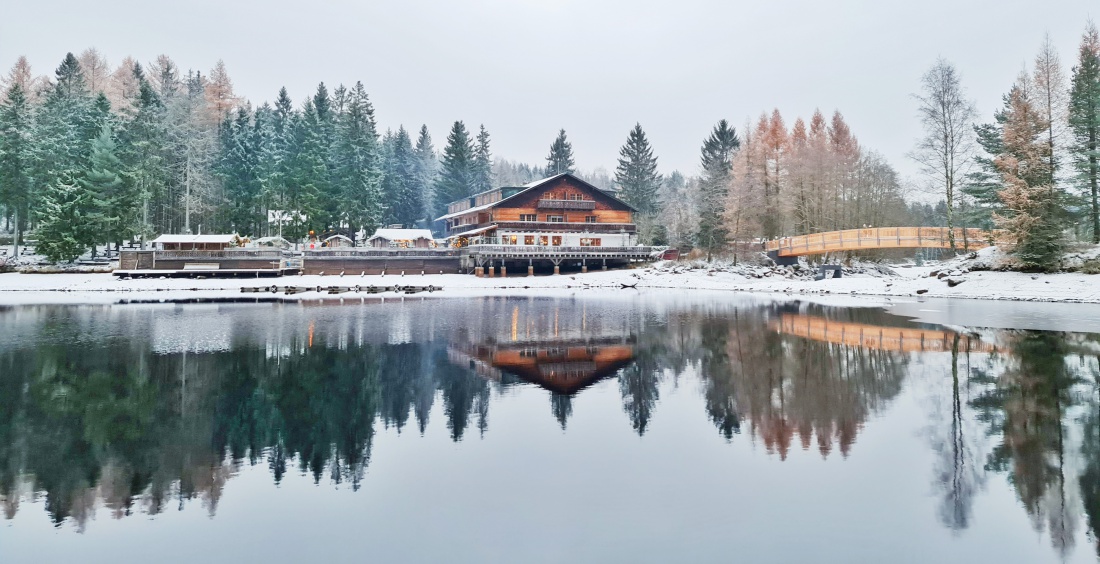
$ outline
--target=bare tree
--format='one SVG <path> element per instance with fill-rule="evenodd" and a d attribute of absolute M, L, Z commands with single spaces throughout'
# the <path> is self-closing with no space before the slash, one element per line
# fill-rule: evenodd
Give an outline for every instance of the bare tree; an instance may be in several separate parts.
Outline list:
<path fill-rule="evenodd" d="M 930 182 L 945 195 L 947 207 L 947 228 L 955 227 L 953 215 L 957 183 L 965 173 L 971 161 L 974 137 L 972 127 L 976 114 L 975 104 L 965 96 L 955 66 L 940 57 L 922 77 L 922 92 L 914 95 L 919 104 L 918 113 L 925 133 L 909 156 L 918 163 Z M 951 250 L 956 247 L 953 228 L 949 232 Z"/>

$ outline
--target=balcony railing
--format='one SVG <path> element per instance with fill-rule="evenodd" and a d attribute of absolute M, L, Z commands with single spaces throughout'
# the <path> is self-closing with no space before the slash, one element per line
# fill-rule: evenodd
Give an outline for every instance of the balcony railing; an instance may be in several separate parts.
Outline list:
<path fill-rule="evenodd" d="M 576 222 L 541 222 L 519 221 L 506 221 L 504 222 L 487 223 L 476 225 L 466 225 L 451 230 L 457 233 L 490 226 L 495 224 L 498 229 L 533 232 L 577 232 L 606 234 L 611 233 L 635 233 L 637 229 L 635 224 L 629 223 L 598 223 Z"/>
<path fill-rule="evenodd" d="M 550 199 L 539 199 L 537 206 L 540 209 L 580 210 L 595 210 L 595 202 L 592 200 L 572 200 Z"/>
<path fill-rule="evenodd" d="M 178 250 L 162 251 L 153 251 L 156 260 L 180 260 L 221 258 L 232 259 L 279 259 L 284 256 L 294 256 L 290 253 L 279 250 L 233 250 L 228 249 L 215 251 L 193 250 L 182 251 Z"/>

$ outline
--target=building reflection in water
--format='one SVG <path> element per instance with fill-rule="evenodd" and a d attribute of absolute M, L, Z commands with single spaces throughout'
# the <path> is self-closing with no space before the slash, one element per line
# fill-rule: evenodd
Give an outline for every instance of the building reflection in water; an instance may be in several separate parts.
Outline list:
<path fill-rule="evenodd" d="M 689 377 L 700 384 L 704 410 L 719 434 L 728 441 L 745 432 L 781 461 L 799 447 L 826 457 L 851 455 L 862 428 L 895 399 L 920 366 L 944 391 L 928 421 L 941 523 L 957 532 L 970 526 L 972 505 L 990 474 L 1005 475 L 1035 525 L 1049 532 L 1057 550 L 1065 555 L 1081 527 L 1075 516 L 1085 514 L 1090 531 L 1100 524 L 1100 342 L 1095 335 L 1004 330 L 988 340 L 910 322 L 875 309 L 700 303 L 671 307 L 636 302 L 600 304 L 593 300 L 484 298 L 469 300 L 410 300 L 348 308 L 323 306 L 15 308 L 0 312 L 0 330 L 10 337 L 0 345 L 0 508 L 12 520 L 26 500 L 41 500 L 52 521 L 83 527 L 99 507 L 118 519 L 136 512 L 154 514 L 197 501 L 212 515 L 231 479 L 245 465 L 266 466 L 277 484 L 291 471 L 356 490 L 366 478 L 376 426 L 424 434 L 433 413 L 441 415 L 452 441 L 488 432 L 495 393 L 512 386 L 538 386 L 548 391 L 549 413 L 565 428 L 573 411 L 573 396 L 600 382 L 616 382 L 626 423 L 641 436 L 650 428 L 663 390 Z"/>

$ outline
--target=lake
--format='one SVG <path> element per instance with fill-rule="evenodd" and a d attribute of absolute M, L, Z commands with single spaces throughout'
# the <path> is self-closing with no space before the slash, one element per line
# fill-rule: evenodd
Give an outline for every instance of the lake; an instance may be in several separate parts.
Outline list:
<path fill-rule="evenodd" d="M 913 302 L 893 307 L 840 307 L 733 294 L 684 297 L 657 293 L 607 292 L 556 297 L 398 298 L 291 302 L 0 307 L 0 562 L 316 562 L 1097 562 L 1100 516 L 1100 340 L 1087 307 L 1026 306 L 991 303 Z"/>

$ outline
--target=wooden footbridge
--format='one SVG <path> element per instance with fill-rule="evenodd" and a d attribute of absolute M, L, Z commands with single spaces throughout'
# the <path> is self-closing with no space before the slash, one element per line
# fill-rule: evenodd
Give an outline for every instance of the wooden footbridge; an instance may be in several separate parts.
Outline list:
<path fill-rule="evenodd" d="M 765 249 L 773 259 L 779 257 L 794 257 L 816 254 L 876 249 L 909 248 L 939 248 L 946 249 L 951 247 L 951 232 L 954 231 L 955 247 L 959 249 L 975 250 L 989 246 L 993 236 L 991 232 L 979 229 L 928 227 L 892 227 L 884 228 L 853 229 L 782 238 L 765 242 Z"/>
<path fill-rule="evenodd" d="M 947 330 L 936 330 L 881 326 L 851 322 L 833 321 L 823 317 L 798 315 L 786 313 L 770 323 L 771 329 L 779 333 L 817 341 L 869 349 L 899 352 L 950 352 L 957 346 L 959 352 L 990 353 L 1002 350 L 995 345 L 970 336 Z"/>

